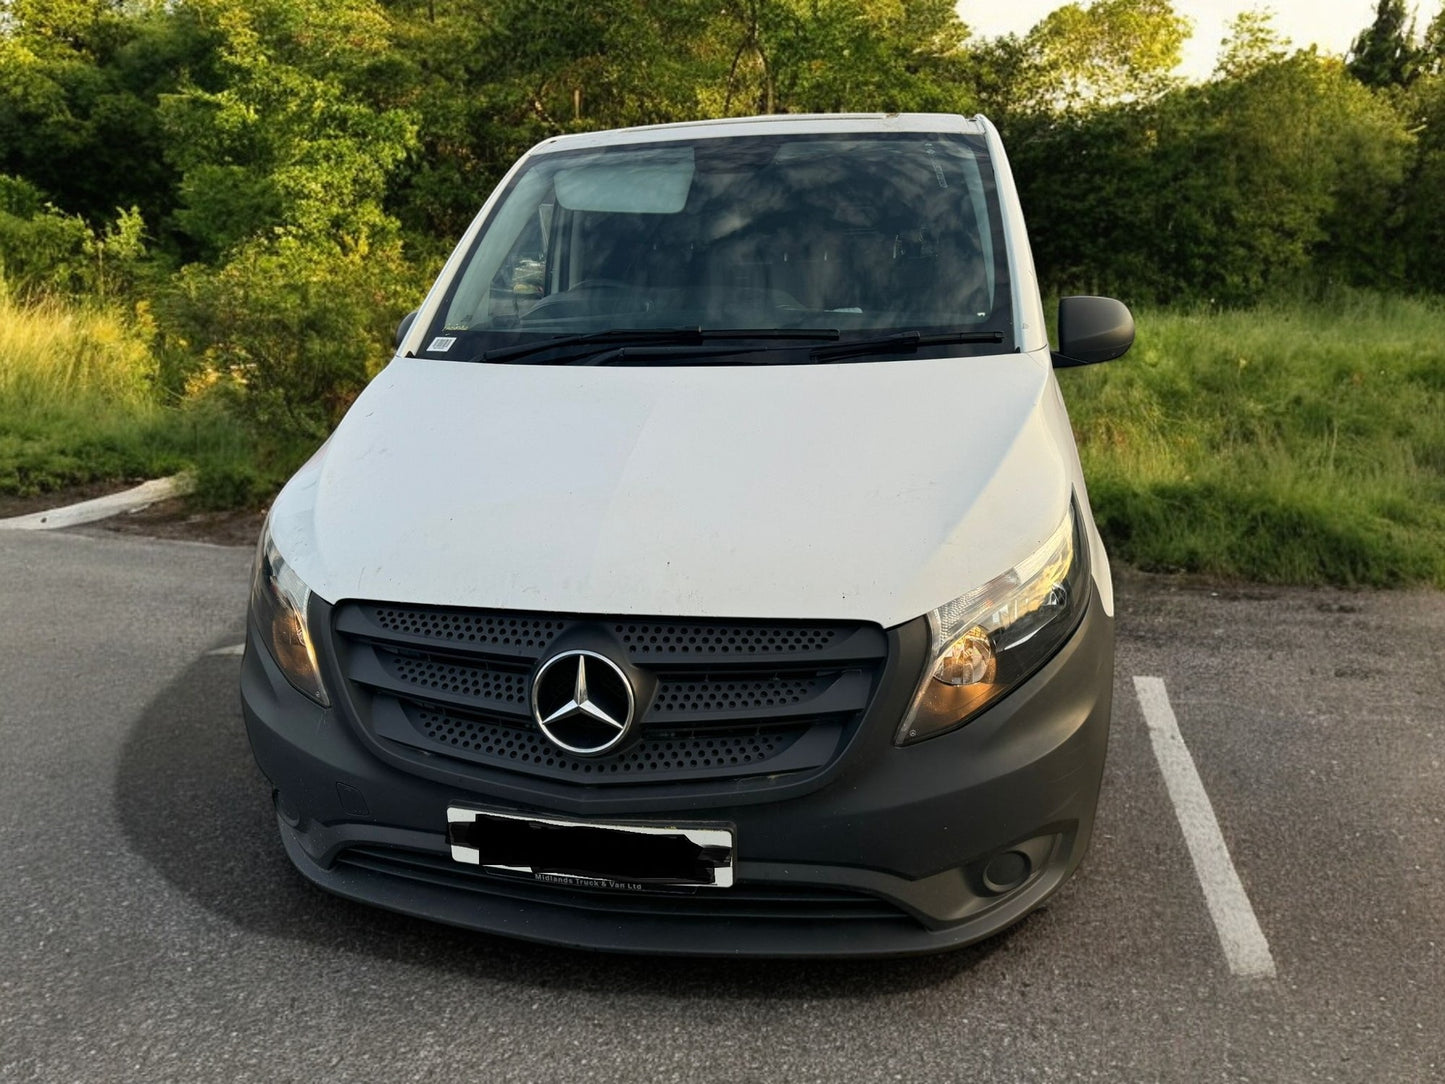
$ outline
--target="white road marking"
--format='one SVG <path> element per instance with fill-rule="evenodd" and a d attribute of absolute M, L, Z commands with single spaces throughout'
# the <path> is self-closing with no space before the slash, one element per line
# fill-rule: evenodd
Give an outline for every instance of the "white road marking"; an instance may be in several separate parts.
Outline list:
<path fill-rule="evenodd" d="M 18 516 L 0 519 L 0 529 L 29 530 L 48 530 L 78 525 L 104 519 L 125 512 L 134 512 L 164 499 L 187 494 L 194 488 L 194 479 L 190 475 L 181 474 L 146 482 L 125 491 L 54 509 Z"/>
<path fill-rule="evenodd" d="M 1251 977 L 1274 977 L 1276 970 L 1269 947 L 1230 856 L 1207 793 L 1180 732 L 1162 678 L 1134 676 L 1134 684 L 1152 744 L 1229 967 L 1237 975 Z"/>
<path fill-rule="evenodd" d="M 240 656 L 244 654 L 245 648 L 245 643 L 239 643 L 214 649 L 207 652 L 207 656 Z"/>

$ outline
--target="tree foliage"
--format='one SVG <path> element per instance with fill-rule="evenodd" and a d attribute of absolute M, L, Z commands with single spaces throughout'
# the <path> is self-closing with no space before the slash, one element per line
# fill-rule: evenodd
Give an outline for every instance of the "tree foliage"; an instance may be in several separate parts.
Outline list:
<path fill-rule="evenodd" d="M 407 305 L 411 287 L 397 246 L 378 250 L 320 248 L 295 235 L 245 244 L 220 268 L 195 263 L 183 269 L 161 300 L 160 314 L 173 345 L 193 352 L 188 377 L 229 391 L 239 412 L 261 430 L 321 439 L 387 357 L 395 313 Z"/>
<path fill-rule="evenodd" d="M 1351 47 L 1348 65 L 1352 75 L 1367 86 L 1378 87 L 1402 86 L 1413 80 L 1416 73 L 1417 53 L 1413 40 L 1415 35 L 1414 22 L 1407 14 L 1404 0 L 1378 0 L 1374 21 L 1356 37 Z"/>
<path fill-rule="evenodd" d="M 1361 284 L 1392 285 L 1401 273 L 1388 232 L 1407 161 L 1410 140 L 1392 109 L 1348 76 L 1339 63 L 1307 52 L 1260 63 L 1234 79 L 1181 90 L 1150 103 L 1125 103 L 1086 117 L 1064 117 L 1039 127 L 1016 155 L 1035 232 L 1042 232 L 1040 271 L 1051 288 L 1061 292 L 1098 288 L 1137 300 L 1247 303 L 1309 274 Z"/>
<path fill-rule="evenodd" d="M 1222 81 L 1242 78 L 1264 66 L 1283 60 L 1287 54 L 1284 40 L 1273 25 L 1272 17 L 1268 11 L 1253 9 L 1240 12 L 1230 23 L 1228 36 L 1223 40 L 1214 73 L 1215 80 Z"/>
<path fill-rule="evenodd" d="M 93 223 L 112 217 L 117 207 L 137 206 L 146 222 L 156 224 L 173 207 L 177 177 L 168 155 L 168 140 L 156 109 L 161 98 L 188 82 L 198 86 L 215 86 L 215 43 L 198 24 L 189 6 L 172 7 L 155 0 L 133 0 L 123 6 L 104 0 L 10 0 L 8 29 L 0 37 L 0 173 L 23 176 L 58 206 Z"/>
<path fill-rule="evenodd" d="M 952 0 L 246 0 L 0 0 L 0 268 L 10 289 L 119 297 L 155 310 L 158 342 L 181 376 L 230 388 L 255 424 L 320 434 L 386 355 L 390 332 L 516 155 L 551 134 L 768 111 L 984 111 L 1004 129 L 1046 290 L 1110 290 L 1130 300 L 1248 302 L 1281 289 L 1336 282 L 1445 292 L 1445 11 L 1418 34 L 1402 0 L 1381 0 L 1346 60 L 1286 49 L 1265 13 L 1247 11 L 1234 22 L 1210 81 L 1189 86 L 1172 74 L 1190 27 L 1167 0 L 1081 0 L 1061 5 L 1027 33 L 979 40 L 960 20 Z"/>
<path fill-rule="evenodd" d="M 1023 97 L 1036 103 L 1072 111 L 1082 107 L 1153 98 L 1175 84 L 1172 71 L 1180 61 L 1182 45 L 1188 36 L 1189 22 L 1176 14 L 1167 0 L 1098 0 L 1087 8 L 1072 2 L 1056 9 L 1030 31 L 1023 44 L 1029 60 L 1024 74 Z"/>
<path fill-rule="evenodd" d="M 167 138 L 167 155 L 180 177 L 174 224 L 198 254 L 209 261 L 222 257 L 239 243 L 265 232 L 280 232 L 349 249 L 395 233 L 395 223 L 381 210 L 390 173 L 411 150 L 416 124 L 407 113 L 375 102 L 369 84 L 372 66 L 384 60 L 389 48 L 388 25 L 379 7 L 365 0 L 188 0 L 198 22 L 215 38 L 221 85 L 215 90 L 189 82 L 160 102 L 159 117 Z"/>
<path fill-rule="evenodd" d="M 1399 235 L 1406 268 L 1405 281 L 1411 288 L 1445 292 L 1445 215 L 1445 101 L 1445 70 L 1420 78 L 1404 101 L 1411 128 L 1416 134 L 1417 143 L 1401 205 Z"/>
<path fill-rule="evenodd" d="M 479 189 L 495 179 L 531 144 L 554 134 L 719 116 L 812 111 L 971 110 L 977 101 L 964 69 L 967 32 L 948 0 L 682 0 L 661 6 L 640 0 L 439 0 L 432 4 L 395 4 L 414 16 L 396 26 L 418 121 L 420 148 L 393 189 L 390 206 L 409 228 L 426 236 L 455 237 L 477 209 Z"/>

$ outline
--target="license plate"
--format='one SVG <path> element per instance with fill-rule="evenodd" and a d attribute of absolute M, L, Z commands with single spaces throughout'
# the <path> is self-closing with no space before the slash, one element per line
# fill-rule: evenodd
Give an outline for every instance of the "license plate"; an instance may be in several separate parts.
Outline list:
<path fill-rule="evenodd" d="M 551 882 L 638 890 L 654 886 L 732 887 L 734 844 L 732 829 L 715 827 L 611 825 L 448 807 L 448 840 L 454 861 Z"/>

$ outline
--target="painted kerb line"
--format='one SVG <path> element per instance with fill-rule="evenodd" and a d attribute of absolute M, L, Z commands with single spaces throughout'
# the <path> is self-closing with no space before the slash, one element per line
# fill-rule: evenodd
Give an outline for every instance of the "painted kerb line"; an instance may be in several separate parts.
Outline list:
<path fill-rule="evenodd" d="M 1232 861 L 1207 794 L 1181 734 L 1162 678 L 1135 676 L 1133 681 L 1155 753 L 1230 969 L 1238 976 L 1273 977 L 1276 971 L 1269 947 Z"/>

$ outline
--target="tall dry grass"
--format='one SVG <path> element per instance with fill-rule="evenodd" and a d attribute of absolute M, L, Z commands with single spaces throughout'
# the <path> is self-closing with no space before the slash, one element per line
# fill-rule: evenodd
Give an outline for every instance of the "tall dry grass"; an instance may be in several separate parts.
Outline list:
<path fill-rule="evenodd" d="M 145 314 L 44 299 L 23 304 L 6 294 L 0 281 L 0 494 L 31 496 L 85 483 L 133 481 L 190 469 L 198 473 L 199 499 L 214 507 L 262 500 L 277 472 L 258 470 L 254 442 L 224 404 L 212 399 L 166 400 L 157 384 L 159 368 Z"/>
<path fill-rule="evenodd" d="M 18 407 L 44 409 L 58 405 L 75 406 L 86 402 L 135 411 L 147 411 L 156 404 L 155 384 L 158 368 L 143 319 L 131 318 L 115 309 L 81 308 L 53 298 L 22 304 L 0 291 L 0 403 L 13 410 Z"/>

